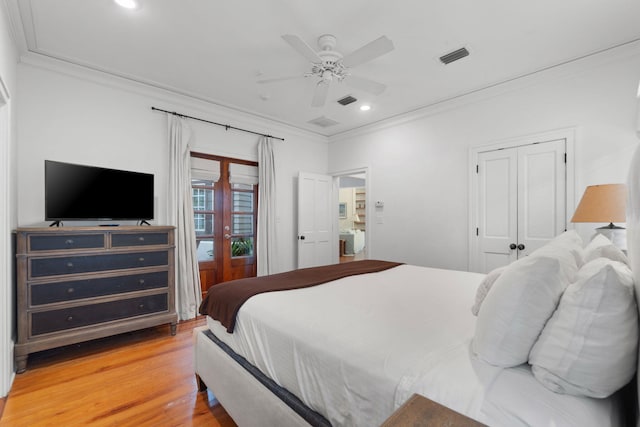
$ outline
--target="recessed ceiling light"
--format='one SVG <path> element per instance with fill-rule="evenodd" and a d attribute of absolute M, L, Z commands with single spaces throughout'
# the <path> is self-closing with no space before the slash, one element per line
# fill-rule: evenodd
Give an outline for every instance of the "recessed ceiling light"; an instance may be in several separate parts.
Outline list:
<path fill-rule="evenodd" d="M 114 0 L 118 5 L 124 8 L 129 9 L 138 9 L 139 7 L 139 2 L 136 0 Z"/>
<path fill-rule="evenodd" d="M 362 111 L 369 111 L 371 108 L 371 106 L 366 104 L 362 105 L 360 107 L 361 112 Z"/>

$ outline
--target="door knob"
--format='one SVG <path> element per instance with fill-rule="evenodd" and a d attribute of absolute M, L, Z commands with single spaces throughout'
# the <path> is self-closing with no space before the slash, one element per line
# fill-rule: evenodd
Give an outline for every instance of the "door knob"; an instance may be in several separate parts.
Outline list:
<path fill-rule="evenodd" d="M 523 244 L 519 244 L 517 247 L 518 250 L 523 250 L 525 249 L 525 245 Z"/>
<path fill-rule="evenodd" d="M 228 240 L 231 238 L 231 235 L 227 233 L 225 235 L 224 233 L 224 238 Z"/>
<path fill-rule="evenodd" d="M 300 235 L 302 236 L 299 236 L 300 241 L 301 240 L 305 240 L 305 236 L 304 235 Z"/>
<path fill-rule="evenodd" d="M 509 247 L 510 247 L 511 250 L 515 250 L 517 247 L 515 243 L 511 243 Z"/>

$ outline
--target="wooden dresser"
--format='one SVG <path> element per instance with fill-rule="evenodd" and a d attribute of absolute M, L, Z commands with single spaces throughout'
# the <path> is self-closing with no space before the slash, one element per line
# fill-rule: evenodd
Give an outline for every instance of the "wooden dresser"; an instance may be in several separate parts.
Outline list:
<path fill-rule="evenodd" d="M 106 227 L 19 228 L 16 232 L 17 290 L 17 342 L 15 346 L 15 357 L 18 373 L 26 371 L 28 354 L 39 351 L 167 323 L 171 325 L 171 334 L 175 335 L 177 319 L 175 309 L 174 266 L 174 228 L 166 226 L 120 226 Z"/>

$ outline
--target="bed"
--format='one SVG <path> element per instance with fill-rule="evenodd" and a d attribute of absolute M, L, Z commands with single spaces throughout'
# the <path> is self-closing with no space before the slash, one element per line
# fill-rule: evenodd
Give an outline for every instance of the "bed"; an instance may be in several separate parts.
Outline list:
<path fill-rule="evenodd" d="M 495 426 L 617 426 L 637 424 L 637 396 L 634 375 L 637 369 L 638 311 L 630 265 L 639 266 L 640 236 L 632 222 L 639 224 L 640 200 L 630 200 L 629 231 L 630 260 L 604 239 L 578 243 L 577 233 L 568 231 L 525 259 L 488 275 L 401 264 L 379 271 L 345 276 L 319 285 L 254 295 L 237 308 L 231 329 L 227 320 L 207 316 L 207 325 L 194 331 L 194 366 L 201 390 L 208 386 L 239 426 L 379 426 L 415 392 L 484 424 Z M 631 194 L 640 194 L 640 189 L 634 184 L 629 186 Z"/>

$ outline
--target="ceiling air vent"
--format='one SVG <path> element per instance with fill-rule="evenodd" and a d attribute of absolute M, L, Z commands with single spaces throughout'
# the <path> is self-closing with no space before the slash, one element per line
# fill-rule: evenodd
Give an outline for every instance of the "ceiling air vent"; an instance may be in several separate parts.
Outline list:
<path fill-rule="evenodd" d="M 322 116 L 315 119 L 309 121 L 308 123 L 310 123 L 324 128 L 325 127 L 333 126 L 338 124 L 340 123 L 332 119 L 328 118 L 324 116 Z"/>
<path fill-rule="evenodd" d="M 441 62 L 445 64 L 449 64 L 453 62 L 463 58 L 469 55 L 469 51 L 465 48 L 464 47 L 457 50 L 444 55 L 439 58 Z"/>
<path fill-rule="evenodd" d="M 338 100 L 337 102 L 342 105 L 345 106 L 357 101 L 357 99 L 352 96 L 348 95 Z"/>

